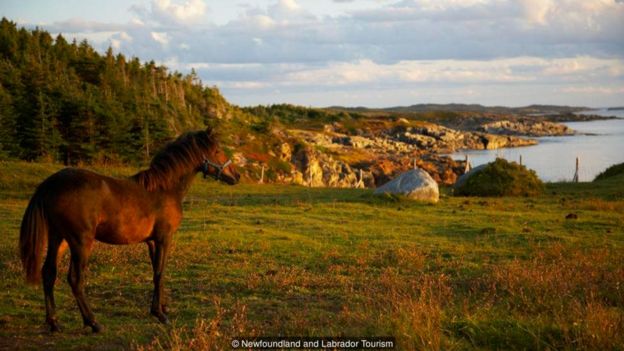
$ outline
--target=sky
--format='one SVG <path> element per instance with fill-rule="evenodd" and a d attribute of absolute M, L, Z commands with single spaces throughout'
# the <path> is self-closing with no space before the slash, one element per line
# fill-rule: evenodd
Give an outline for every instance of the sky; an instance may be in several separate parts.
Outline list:
<path fill-rule="evenodd" d="M 61 33 L 68 38 L 86 39 L 102 53 L 110 46 L 115 52 L 150 60 L 185 73 L 195 70 L 204 84 L 218 87 L 228 100 L 239 105 L 286 103 L 320 107 L 337 105 L 350 106 L 383 107 L 427 103 L 478 103 L 486 105 L 521 106 L 532 104 L 553 104 L 598 107 L 624 106 L 624 0 L 212 0 L 95 0 L 87 1 L 1 0 L 0 15 L 29 28 L 39 27 L 55 34 Z"/>

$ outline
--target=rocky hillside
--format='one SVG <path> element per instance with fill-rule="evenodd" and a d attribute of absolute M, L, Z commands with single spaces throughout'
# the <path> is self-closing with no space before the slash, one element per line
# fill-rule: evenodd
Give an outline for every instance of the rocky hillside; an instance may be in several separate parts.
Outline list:
<path fill-rule="evenodd" d="M 430 122 L 390 117 L 337 116 L 324 110 L 326 123 L 321 123 L 317 120 L 306 121 L 299 119 L 291 120 L 287 123 L 280 123 L 279 118 L 270 120 L 262 132 L 238 138 L 238 145 L 230 145 L 235 161 L 240 168 L 245 170 L 248 180 L 301 184 L 313 187 L 374 187 L 383 184 L 398 174 L 416 166 L 428 171 L 437 182 L 451 185 L 464 171 L 466 165 L 443 155 L 462 149 L 492 149 L 535 145 L 536 140 L 510 135 L 501 135 L 480 131 L 457 130 Z"/>
<path fill-rule="evenodd" d="M 464 161 L 455 161 L 444 155 L 463 149 L 492 149 L 529 146 L 539 142 L 535 138 L 547 136 L 562 136 L 574 134 L 574 130 L 560 123 L 561 121 L 602 119 L 606 117 L 574 114 L 582 108 L 548 106 L 536 106 L 513 109 L 480 107 L 472 110 L 427 110 L 423 112 L 413 112 L 409 109 L 376 109 L 335 107 L 323 109 L 289 105 L 274 105 L 243 108 L 242 112 L 248 114 L 247 127 L 236 129 L 238 143 L 230 144 L 238 165 L 243 169 L 249 181 L 292 183 L 315 187 L 378 187 L 400 173 L 416 166 L 427 170 L 438 183 L 451 185 L 465 170 Z M 438 104 L 435 109 L 445 107 Z M 228 122 L 221 125 L 232 125 Z"/>

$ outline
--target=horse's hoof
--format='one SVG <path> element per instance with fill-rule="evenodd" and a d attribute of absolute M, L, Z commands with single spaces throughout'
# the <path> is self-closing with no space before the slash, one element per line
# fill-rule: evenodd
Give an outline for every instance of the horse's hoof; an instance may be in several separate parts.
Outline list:
<path fill-rule="evenodd" d="M 168 325 L 170 324 L 169 320 L 166 314 L 162 312 L 153 310 L 152 309 L 151 314 L 154 316 L 163 324 Z"/>
<path fill-rule="evenodd" d="M 158 317 L 159 321 L 163 324 L 166 325 L 170 325 L 170 322 L 167 316 L 163 314 L 162 315 Z"/>
<path fill-rule="evenodd" d="M 103 329 L 103 328 L 99 323 L 95 322 L 90 325 L 93 333 L 100 333 Z"/>
<path fill-rule="evenodd" d="M 57 323 L 59 322 L 53 322 L 51 323 L 50 324 L 50 332 L 53 333 L 61 332 L 61 329 L 59 324 Z"/>

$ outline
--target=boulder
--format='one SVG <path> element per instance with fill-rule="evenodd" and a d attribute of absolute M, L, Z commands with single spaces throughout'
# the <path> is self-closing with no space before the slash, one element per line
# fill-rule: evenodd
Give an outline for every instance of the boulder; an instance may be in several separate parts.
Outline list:
<path fill-rule="evenodd" d="M 438 202 L 439 198 L 439 192 L 438 185 L 432 177 L 428 173 L 421 169 L 414 169 L 398 175 L 399 176 L 375 190 L 375 194 L 383 194 L 385 193 L 405 195 L 409 198 L 416 200 L 432 202 Z"/>

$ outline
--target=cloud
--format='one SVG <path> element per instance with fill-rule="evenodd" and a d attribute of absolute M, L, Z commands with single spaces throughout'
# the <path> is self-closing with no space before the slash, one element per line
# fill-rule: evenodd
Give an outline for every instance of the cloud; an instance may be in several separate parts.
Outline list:
<path fill-rule="evenodd" d="M 201 73 L 216 74 L 212 71 L 229 72 L 218 77 L 225 82 L 229 77 L 232 81 L 245 82 L 246 76 L 252 81 L 263 79 L 274 85 L 293 86 L 334 86 L 373 85 L 377 87 L 435 83 L 454 84 L 492 83 L 523 84 L 530 82 L 559 83 L 582 82 L 597 77 L 608 79 L 624 79 L 621 74 L 624 70 L 624 59 L 600 59 L 589 57 L 584 57 L 557 59 L 546 59 L 534 57 L 520 57 L 516 58 L 483 61 L 471 60 L 442 60 L 422 61 L 408 60 L 390 64 L 376 63 L 370 60 L 362 60 L 351 62 L 334 62 L 323 65 L 273 65 L 269 66 L 263 65 L 194 65 L 200 68 Z M 248 76 L 250 71 L 257 71 L 261 67 L 265 74 Z M 620 72 L 620 76 L 614 76 L 612 72 Z"/>
<path fill-rule="evenodd" d="M 44 28 L 48 31 L 54 33 L 87 33 L 110 32 L 115 32 L 126 29 L 132 26 L 132 24 L 121 24 L 107 23 L 95 21 L 90 21 L 77 18 L 71 18 L 67 20 L 52 23 L 35 25 L 31 24 L 26 24 L 27 27 L 35 28 L 36 26 Z"/>
<path fill-rule="evenodd" d="M 341 10 L 331 15 L 315 15 L 310 4 L 293 0 L 272 0 L 264 5 L 254 2 L 237 8 L 238 13 L 218 23 L 209 19 L 220 14 L 210 12 L 203 0 L 153 0 L 146 5 L 130 8 L 135 18 L 128 23 L 114 24 L 74 19 L 41 26 L 45 29 L 90 38 L 102 51 L 109 45 L 129 56 L 165 63 L 172 68 L 186 71 L 195 66 L 204 82 L 221 85 L 228 94 L 245 101 L 244 94 L 264 92 L 263 98 L 274 99 L 292 93 L 316 92 L 319 97 L 324 89 L 351 91 L 358 89 L 379 89 L 387 92 L 397 89 L 411 90 L 415 87 L 452 87 L 457 94 L 462 92 L 476 98 L 484 98 L 484 86 L 517 87 L 535 84 L 543 86 L 542 94 L 572 94 L 572 88 L 582 86 L 611 87 L 624 81 L 624 3 L 613 0 L 435 0 L 361 1 L 356 4 L 338 0 L 325 4 Z M 405 98 L 415 96 L 395 93 Z"/>
<path fill-rule="evenodd" d="M 173 25 L 182 25 L 194 23 L 199 20 L 202 19 L 206 12 L 207 7 L 203 0 L 189 0 L 181 4 L 172 2 L 171 0 L 152 0 L 150 8 L 139 5 L 132 5 L 131 10 L 143 20 L 152 21 L 160 24 Z"/>
<path fill-rule="evenodd" d="M 149 6 L 133 6 L 132 10 L 138 17 L 131 23 L 117 25 L 77 20 L 72 20 L 43 27 L 56 31 L 82 32 L 123 31 L 135 38 L 147 38 L 147 43 L 130 42 L 114 37 L 120 49 L 129 54 L 161 60 L 178 54 L 180 61 L 287 63 L 298 62 L 350 62 L 367 59 L 379 63 L 394 63 L 407 60 L 431 60 L 460 59 L 469 60 L 527 56 L 555 58 L 591 55 L 602 57 L 623 57 L 624 51 L 624 5 L 611 0 L 408 0 L 387 3 L 371 2 L 371 10 L 352 10 L 341 15 L 320 17 L 313 14 L 295 0 L 278 0 L 264 7 L 246 6 L 239 15 L 226 23 L 217 25 L 206 18 L 206 4 L 201 0 L 191 0 L 175 3 L 170 0 L 153 0 Z M 164 46 L 149 33 L 165 33 L 172 45 Z M 184 54 L 178 52 L 183 46 Z"/>
<path fill-rule="evenodd" d="M 553 11 L 554 7 L 552 0 L 519 0 L 523 8 L 525 17 L 528 19 L 529 23 L 544 25 L 546 24 L 550 12 Z"/>
<path fill-rule="evenodd" d="M 615 87 L 599 86 L 574 86 L 570 87 L 567 87 L 560 90 L 565 93 L 580 94 L 596 94 L 607 95 L 624 94 L 624 86 Z"/>
<path fill-rule="evenodd" d="M 168 44 L 169 44 L 170 39 L 168 34 L 165 32 L 152 32 L 150 33 L 153 40 L 159 43 L 164 46 L 165 46 Z"/>

